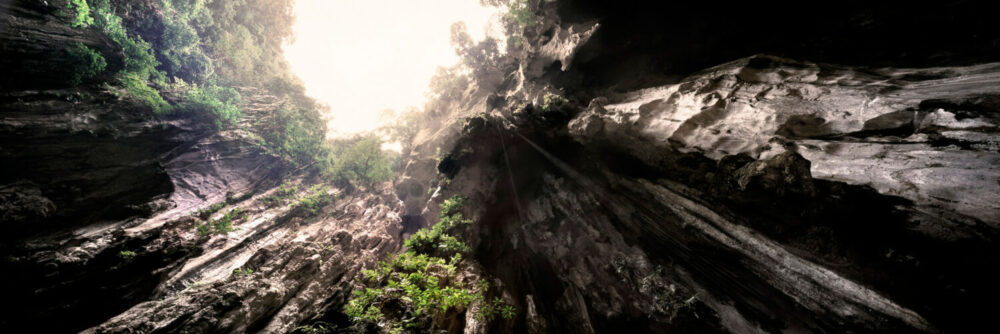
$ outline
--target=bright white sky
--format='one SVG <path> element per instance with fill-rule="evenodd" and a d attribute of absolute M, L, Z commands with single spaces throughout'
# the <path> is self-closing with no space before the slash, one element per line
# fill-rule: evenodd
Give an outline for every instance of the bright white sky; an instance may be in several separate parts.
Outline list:
<path fill-rule="evenodd" d="M 345 134 L 375 129 L 378 115 L 384 109 L 401 110 L 422 105 L 429 81 L 438 66 L 450 66 L 458 61 L 450 44 L 450 25 L 458 21 L 465 21 L 472 39 L 484 39 L 487 25 L 496 9 L 481 6 L 477 0 L 296 0 L 295 9 L 296 18 L 294 43 L 286 47 L 285 54 L 293 70 L 305 83 L 307 94 L 330 106 L 333 119 L 329 128 L 336 134 Z"/>

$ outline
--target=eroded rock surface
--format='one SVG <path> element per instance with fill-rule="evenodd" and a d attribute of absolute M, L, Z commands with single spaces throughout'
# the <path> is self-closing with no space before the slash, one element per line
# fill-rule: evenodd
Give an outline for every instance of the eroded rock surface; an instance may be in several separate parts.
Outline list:
<path fill-rule="evenodd" d="M 810 161 L 812 174 L 819 178 L 871 186 L 883 193 L 907 198 L 955 223 L 970 224 L 985 223 L 995 228 L 1000 221 L 1000 156 L 1000 119 L 997 115 L 1000 87 L 1000 65 L 992 64 L 967 67 L 916 69 L 856 69 L 759 56 L 711 68 L 678 84 L 648 89 L 607 101 L 597 101 L 570 124 L 572 133 L 585 141 L 597 138 L 632 138 L 658 146 L 699 152 L 716 160 L 726 155 L 745 154 L 755 158 L 766 158 L 794 150 Z"/>

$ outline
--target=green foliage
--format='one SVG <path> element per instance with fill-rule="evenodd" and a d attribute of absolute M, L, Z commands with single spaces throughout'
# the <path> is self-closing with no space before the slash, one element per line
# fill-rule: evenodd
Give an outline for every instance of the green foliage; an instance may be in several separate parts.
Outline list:
<path fill-rule="evenodd" d="M 489 77 L 500 72 L 501 64 L 503 56 L 500 52 L 498 42 L 492 38 L 487 38 L 479 42 L 475 42 L 467 32 L 467 28 L 463 22 L 456 22 L 451 27 L 451 43 L 462 62 L 472 73 L 472 77 L 478 80 L 489 80 Z"/>
<path fill-rule="evenodd" d="M 217 86 L 212 84 L 199 86 L 195 84 L 185 92 L 185 100 L 178 109 L 184 112 L 193 114 L 197 117 L 206 117 L 210 118 L 217 128 L 222 128 L 236 125 L 241 116 L 241 112 L 237 105 L 241 98 L 240 94 L 233 88 Z"/>
<path fill-rule="evenodd" d="M 325 322 L 320 321 L 314 324 L 299 326 L 292 330 L 292 334 L 320 334 L 333 333 L 336 326 L 329 324 Z"/>
<path fill-rule="evenodd" d="M 119 252 L 119 257 L 125 260 L 129 260 L 133 259 L 136 255 L 137 254 L 133 251 L 127 250 L 123 250 Z"/>
<path fill-rule="evenodd" d="M 447 233 L 452 229 L 460 224 L 470 224 L 472 220 L 464 219 L 460 211 L 464 200 L 461 196 L 457 195 L 444 201 L 441 205 L 441 211 L 439 215 L 439 222 L 430 229 L 422 229 L 413 235 L 403 243 L 406 248 L 421 254 L 432 254 L 446 257 L 470 251 L 468 246 Z"/>
<path fill-rule="evenodd" d="M 564 97 L 556 94 L 550 93 L 546 93 L 543 97 L 543 103 L 542 110 L 546 112 L 553 110 L 558 107 L 564 104 L 570 102 Z"/>
<path fill-rule="evenodd" d="M 376 183 L 388 180 L 391 176 L 391 168 L 393 161 L 389 154 L 381 148 L 383 142 L 377 135 L 369 134 L 360 137 L 344 140 L 336 144 L 332 159 L 332 163 L 328 162 L 324 172 L 325 176 L 341 180 L 345 180 L 359 185 L 370 186 Z"/>
<path fill-rule="evenodd" d="M 455 196 L 442 203 L 441 220 L 432 230 L 422 230 L 407 240 L 409 250 L 386 261 L 381 261 L 375 269 L 363 270 L 361 280 L 364 288 L 356 290 L 343 311 L 358 324 L 376 324 L 401 332 L 404 328 L 419 332 L 433 326 L 432 321 L 449 312 L 462 311 L 472 304 L 478 303 L 480 308 L 476 315 L 481 320 L 491 320 L 497 316 L 510 320 L 516 313 L 514 307 L 497 298 L 490 302 L 485 299 L 490 284 L 480 280 L 475 287 L 468 287 L 458 279 L 457 268 L 462 259 L 461 252 L 454 252 L 447 261 L 438 248 L 414 247 L 414 243 L 433 245 L 435 242 L 413 241 L 418 238 L 429 241 L 428 233 L 436 234 L 437 242 L 448 239 L 465 246 L 444 232 L 458 224 L 469 224 L 460 213 L 463 201 L 460 196 Z M 417 238 L 422 232 L 425 236 Z"/>
<path fill-rule="evenodd" d="M 288 158 L 297 165 L 306 165 L 318 161 L 324 161 L 327 157 L 328 148 L 324 147 L 324 139 L 326 131 L 325 123 L 315 111 L 283 104 L 273 114 L 262 122 L 259 129 L 264 140 L 264 144 L 270 151 Z"/>
<path fill-rule="evenodd" d="M 293 185 L 289 183 L 285 183 L 276 191 L 272 194 L 265 197 L 261 200 L 263 203 L 269 207 L 272 207 L 284 203 L 288 199 L 292 198 L 297 193 L 299 189 L 298 185 Z"/>
<path fill-rule="evenodd" d="M 252 193 L 248 192 L 237 196 L 235 194 L 231 192 L 227 192 L 226 194 L 225 203 L 228 204 L 235 204 L 243 201 L 252 197 Z"/>
<path fill-rule="evenodd" d="M 151 108 L 157 114 L 170 114 L 175 109 L 163 99 L 158 90 L 150 87 L 146 80 L 142 79 L 138 74 L 132 73 L 124 73 L 119 78 L 120 84 L 126 95 L 127 96 L 138 101 Z"/>
<path fill-rule="evenodd" d="M 321 184 L 316 184 L 307 191 L 310 192 L 297 203 L 296 208 L 302 212 L 304 212 L 307 217 L 311 217 L 317 215 L 322 208 L 332 203 L 333 197 L 327 193 L 327 189 Z"/>
<path fill-rule="evenodd" d="M 523 30 L 526 27 L 535 24 L 535 16 L 534 12 L 530 7 L 529 0 L 514 0 L 509 3 L 504 18 L 517 23 L 518 27 Z"/>
<path fill-rule="evenodd" d="M 400 322 L 393 324 L 413 328 L 426 328 L 435 316 L 453 310 L 463 310 L 471 303 L 481 299 L 481 292 L 466 288 L 455 276 L 456 269 L 454 264 L 447 263 L 443 259 L 409 251 L 401 254 L 390 261 L 380 262 L 378 269 L 364 271 L 364 281 L 369 285 L 362 290 L 356 290 L 352 298 L 345 307 L 345 313 L 359 323 L 379 323 L 387 320 Z M 397 319 L 386 319 L 382 308 L 392 308 L 392 314 L 405 313 Z"/>
<path fill-rule="evenodd" d="M 74 47 L 67 49 L 68 57 L 70 63 L 72 67 L 70 70 L 70 84 L 75 86 L 98 75 L 104 71 L 107 65 L 105 58 L 97 51 L 88 47 L 81 43 L 77 43 Z"/>
<path fill-rule="evenodd" d="M 264 139 L 263 143 L 271 152 L 287 157 L 301 167 L 328 160 L 328 148 L 324 147 L 326 127 L 317 103 L 305 95 L 304 85 L 291 73 L 282 51 L 292 34 L 294 0 L 156 0 L 140 1 L 100 0 L 69 0 L 67 13 L 73 26 L 80 27 L 90 25 L 100 30 L 122 48 L 123 65 L 112 84 L 120 96 L 142 103 L 158 114 L 168 114 L 178 111 L 222 128 L 239 124 L 241 96 L 232 87 L 240 87 L 285 101 L 285 105 L 273 112 L 269 110 L 255 115 L 252 132 Z M 75 85 L 101 72 L 107 64 L 99 54 L 77 50 L 70 50 L 81 59 L 69 78 Z"/>
<path fill-rule="evenodd" d="M 243 216 L 242 210 L 238 209 L 231 210 L 218 220 L 213 220 L 203 224 L 200 223 L 195 225 L 198 236 L 203 237 L 213 234 L 226 234 L 235 230 L 233 226 L 233 222 L 242 218 Z"/>
<path fill-rule="evenodd" d="M 211 14 L 203 0 L 159 0 L 165 14 L 161 16 L 162 26 L 159 36 L 153 36 L 157 58 L 162 62 L 164 70 L 170 75 L 194 82 L 203 82 L 209 79 L 214 72 L 214 66 L 212 60 L 204 52 L 202 48 L 203 42 L 196 27 L 210 26 L 213 22 Z"/>
<path fill-rule="evenodd" d="M 233 275 L 232 276 L 236 278 L 247 277 L 251 276 L 254 272 L 254 270 L 250 268 L 238 268 L 233 271 Z"/>
<path fill-rule="evenodd" d="M 72 27 L 77 28 L 86 27 L 93 24 L 94 20 L 90 15 L 90 7 L 86 1 L 87 0 L 70 0 L 67 5 Z"/>
<path fill-rule="evenodd" d="M 516 314 L 516 310 L 514 306 L 506 303 L 498 297 L 491 301 L 483 301 L 480 305 L 480 307 L 475 314 L 475 317 L 480 321 L 490 321 L 498 317 L 508 320 L 513 319 Z"/>
<path fill-rule="evenodd" d="M 227 206 L 228 202 L 221 202 L 214 204 L 207 208 L 199 211 L 198 215 L 202 220 L 206 220 L 210 218 L 210 216 Z"/>
<path fill-rule="evenodd" d="M 391 141 L 400 143 L 403 148 L 408 148 L 420 129 L 423 120 L 426 115 L 424 113 L 414 110 L 398 113 L 390 109 L 391 110 L 385 110 L 379 115 L 380 120 L 387 124 L 378 130 L 387 138 Z"/>

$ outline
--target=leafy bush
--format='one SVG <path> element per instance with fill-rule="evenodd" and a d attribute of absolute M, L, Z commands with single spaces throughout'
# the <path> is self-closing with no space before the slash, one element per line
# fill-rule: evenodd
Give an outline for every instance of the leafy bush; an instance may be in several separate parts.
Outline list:
<path fill-rule="evenodd" d="M 254 272 L 254 270 L 250 268 L 238 268 L 233 271 L 233 275 L 231 276 L 238 278 L 251 276 Z"/>
<path fill-rule="evenodd" d="M 564 97 L 556 94 L 550 93 L 546 93 L 543 97 L 543 102 L 542 111 L 547 112 L 553 110 L 558 107 L 564 104 L 570 102 Z"/>
<path fill-rule="evenodd" d="M 199 211 L 198 215 L 202 220 L 206 220 L 210 218 L 210 216 L 227 206 L 228 202 L 220 202 L 215 204 L 214 204 L 207 208 Z"/>
<path fill-rule="evenodd" d="M 210 84 L 201 86 L 193 85 L 185 94 L 185 101 L 180 105 L 179 110 L 187 113 L 191 113 L 197 116 L 209 117 L 217 128 L 236 125 L 241 116 L 241 112 L 237 105 L 242 96 L 233 88 L 216 86 Z"/>
<path fill-rule="evenodd" d="M 157 114 L 170 114 L 174 110 L 172 106 L 163 99 L 158 90 L 150 87 L 147 81 L 141 78 L 138 74 L 132 73 L 125 73 L 119 77 L 119 81 L 127 96 L 141 102 L 152 109 Z"/>
<path fill-rule="evenodd" d="M 285 183 L 276 191 L 272 194 L 265 197 L 261 200 L 263 203 L 269 207 L 272 207 L 280 204 L 293 197 L 297 193 L 299 188 L 298 185 L 293 185 L 289 183 Z"/>
<path fill-rule="evenodd" d="M 196 230 L 199 237 L 204 237 L 213 234 L 226 234 L 235 230 L 233 226 L 233 221 L 238 220 L 242 218 L 242 210 L 238 209 L 231 210 L 220 219 L 211 221 L 203 224 L 196 224 Z"/>
<path fill-rule="evenodd" d="M 465 247 L 461 242 L 444 232 L 458 224 L 470 223 L 461 216 L 462 198 L 456 195 L 442 203 L 441 220 L 431 231 L 422 230 L 407 240 L 409 250 L 386 261 L 381 261 L 375 269 L 363 270 L 361 281 L 363 289 L 356 290 L 344 310 L 358 325 L 377 324 L 392 331 L 402 331 L 406 329 L 419 332 L 428 328 L 433 320 L 449 312 L 465 310 L 469 305 L 476 303 L 480 305 L 476 318 L 488 321 L 498 316 L 511 320 L 516 313 L 516 309 L 497 298 L 489 302 L 485 298 L 490 285 L 484 281 L 477 282 L 476 287 L 468 287 L 458 279 L 456 272 L 462 257 L 460 252 L 454 252 L 448 260 L 440 256 L 441 252 L 434 247 L 413 246 L 417 244 L 426 245 L 441 244 L 442 240 L 451 240 Z M 425 236 L 417 238 L 423 232 Z M 425 234 L 436 235 L 431 237 Z"/>
<path fill-rule="evenodd" d="M 71 21 L 71 26 L 75 28 L 86 27 L 93 23 L 94 21 L 90 14 L 90 8 L 86 0 L 70 0 L 66 6 L 70 10 L 68 14 L 69 14 Z"/>
<path fill-rule="evenodd" d="M 317 184 L 310 188 L 308 194 L 300 200 L 296 206 L 296 209 L 301 210 L 308 217 L 316 216 L 322 208 L 331 203 L 333 198 L 327 193 L 327 189 L 323 185 Z"/>
<path fill-rule="evenodd" d="M 334 333 L 334 329 L 336 329 L 336 325 L 334 325 L 321 321 L 319 321 L 313 324 L 298 326 L 292 330 L 292 333 L 297 334 L 319 334 Z"/>
<path fill-rule="evenodd" d="M 107 65 L 105 58 L 98 52 L 88 47 L 81 43 L 77 43 L 74 47 L 67 49 L 68 57 L 70 63 L 72 67 L 70 70 L 70 84 L 75 86 L 98 75 L 104 71 Z"/>
<path fill-rule="evenodd" d="M 129 260 L 133 259 L 136 255 L 137 254 L 133 251 L 125 250 L 119 252 L 119 257 L 125 260 Z"/>
<path fill-rule="evenodd" d="M 381 147 L 383 143 L 379 137 L 373 134 L 363 136 L 342 141 L 334 145 L 334 149 L 331 166 L 324 171 L 325 176 L 337 179 L 349 181 L 358 185 L 370 186 L 376 183 L 388 180 L 391 176 L 393 160 Z"/>
<path fill-rule="evenodd" d="M 439 222 L 430 229 L 422 229 L 413 235 L 403 243 L 406 248 L 422 254 L 432 254 L 446 257 L 469 251 L 469 247 L 453 236 L 446 233 L 460 224 L 469 224 L 472 220 L 464 219 L 460 210 L 463 204 L 464 199 L 460 196 L 456 195 L 444 201 L 441 206 L 441 211 L 439 215 Z"/>
<path fill-rule="evenodd" d="M 534 12 L 530 7 L 529 0 L 515 0 L 508 3 L 507 12 L 504 17 L 508 20 L 516 22 L 521 29 L 522 29 L 535 23 L 535 16 Z"/>
<path fill-rule="evenodd" d="M 262 121 L 259 130 L 264 140 L 264 146 L 274 153 L 288 158 L 297 165 L 304 165 L 327 159 L 328 147 L 324 146 L 324 139 L 326 131 L 325 122 L 320 118 L 318 113 L 288 105 L 282 105 L 274 113 Z"/>

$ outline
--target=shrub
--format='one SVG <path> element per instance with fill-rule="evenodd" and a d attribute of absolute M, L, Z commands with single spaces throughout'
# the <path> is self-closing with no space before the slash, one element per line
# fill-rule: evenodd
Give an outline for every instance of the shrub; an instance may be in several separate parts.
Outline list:
<path fill-rule="evenodd" d="M 393 162 L 389 154 L 381 149 L 383 141 L 374 134 L 370 134 L 343 142 L 338 145 L 338 152 L 334 152 L 332 167 L 324 172 L 326 176 L 355 183 L 359 185 L 370 186 L 376 183 L 388 180 L 391 176 L 391 167 Z"/>
<path fill-rule="evenodd" d="M 136 255 L 137 254 L 133 251 L 125 250 L 119 252 L 119 257 L 125 260 L 129 260 L 133 259 Z"/>
<path fill-rule="evenodd" d="M 67 5 L 69 12 L 68 14 L 71 20 L 71 26 L 75 28 L 86 27 L 93 24 L 94 20 L 90 15 L 90 7 L 86 0 L 70 0 Z"/>
<path fill-rule="evenodd" d="M 260 132 L 264 140 L 264 144 L 270 151 L 288 158 L 297 165 L 304 165 L 327 158 L 328 147 L 324 147 L 325 123 L 318 114 L 305 109 L 285 105 L 280 107 L 269 117 L 261 122 Z"/>
<path fill-rule="evenodd" d="M 343 310 L 357 325 L 376 324 L 392 331 L 412 330 L 419 331 L 427 328 L 434 319 L 438 319 L 447 312 L 463 310 L 475 302 L 481 306 L 476 314 L 477 319 L 489 321 L 498 316 L 511 320 L 516 313 L 516 309 L 497 298 L 488 302 L 485 297 L 490 285 L 485 281 L 478 281 L 475 287 L 467 287 L 457 277 L 457 267 L 462 259 L 461 252 L 455 252 L 447 261 L 436 248 L 422 249 L 415 244 L 435 245 L 452 241 L 464 247 L 458 240 L 444 232 L 457 224 L 470 222 L 462 218 L 460 211 L 463 203 L 461 196 L 455 196 L 443 202 L 440 217 L 444 218 L 430 230 L 423 229 L 406 241 L 409 250 L 386 261 L 380 261 L 376 268 L 362 271 L 361 283 L 364 287 L 353 292 L 353 296 Z"/>
<path fill-rule="evenodd" d="M 118 78 L 127 96 L 136 100 L 151 108 L 155 114 L 169 114 L 173 111 L 173 107 L 163 99 L 158 90 L 153 88 L 148 85 L 147 81 L 143 79 L 138 75 L 134 73 L 125 73 Z"/>
<path fill-rule="evenodd" d="M 211 85 L 194 85 L 185 92 L 185 102 L 180 105 L 179 109 L 184 112 L 193 114 L 197 117 L 207 117 L 219 128 L 236 125 L 241 115 L 241 111 L 236 105 L 241 98 L 240 94 L 233 88 Z"/>
<path fill-rule="evenodd" d="M 228 202 L 221 202 L 214 204 L 207 208 L 199 211 L 198 216 L 203 220 L 209 220 L 210 216 L 227 206 Z"/>
<path fill-rule="evenodd" d="M 292 198 L 297 193 L 299 188 L 298 185 L 294 185 L 287 183 L 285 183 L 276 191 L 272 194 L 265 197 L 261 200 L 263 203 L 269 207 L 272 207 L 284 203 L 288 199 Z"/>
<path fill-rule="evenodd" d="M 235 230 L 233 226 L 233 221 L 238 220 L 242 218 L 242 210 L 238 209 L 231 210 L 220 219 L 211 221 L 203 224 L 196 224 L 196 230 L 199 237 L 204 237 L 213 234 L 226 234 Z"/>
<path fill-rule="evenodd" d="M 88 47 L 81 43 L 77 43 L 75 46 L 66 50 L 71 67 L 70 72 L 70 84 L 74 86 L 78 85 L 87 80 L 91 79 L 104 71 L 107 65 L 105 58 L 98 52 L 93 49 Z"/>
<path fill-rule="evenodd" d="M 254 272 L 254 270 L 250 268 L 238 268 L 233 271 L 233 275 L 231 276 L 238 278 L 251 276 Z"/>
<path fill-rule="evenodd" d="M 522 29 L 535 23 L 535 16 L 534 12 L 530 7 L 529 0 L 515 0 L 508 3 L 507 12 L 504 17 L 506 19 L 517 23 L 519 28 Z"/>
<path fill-rule="evenodd" d="M 562 96 L 556 94 L 550 93 L 546 93 L 543 97 L 543 102 L 542 111 L 546 112 L 554 109 L 566 103 L 568 103 L 568 99 Z"/>
<path fill-rule="evenodd" d="M 311 217 L 317 215 L 321 209 L 332 202 L 332 197 L 328 194 L 326 189 L 323 185 L 317 184 L 310 188 L 308 194 L 300 200 L 296 206 L 296 209 L 301 210 L 307 217 Z"/>
<path fill-rule="evenodd" d="M 460 211 L 464 200 L 461 196 L 456 195 L 444 201 L 441 205 L 441 211 L 439 215 L 439 222 L 430 229 L 422 229 L 413 235 L 403 243 L 406 248 L 421 254 L 430 254 L 442 256 L 451 256 L 469 251 L 468 246 L 453 236 L 446 234 L 452 229 L 460 224 L 468 224 L 472 221 L 464 218 Z"/>
<path fill-rule="evenodd" d="M 334 333 L 333 329 L 336 329 L 336 325 L 332 325 L 325 322 L 320 321 L 313 324 L 299 326 L 293 329 L 291 333 L 300 334 L 319 334 Z"/>

